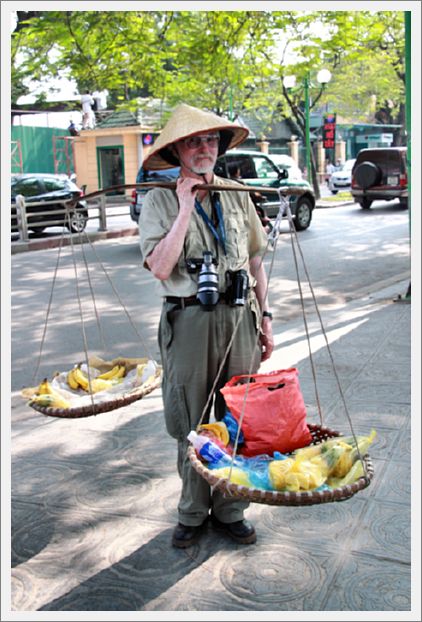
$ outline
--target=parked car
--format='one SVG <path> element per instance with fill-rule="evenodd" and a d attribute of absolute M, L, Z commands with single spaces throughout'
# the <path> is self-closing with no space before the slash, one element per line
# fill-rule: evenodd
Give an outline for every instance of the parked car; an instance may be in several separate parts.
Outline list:
<path fill-rule="evenodd" d="M 358 154 L 352 172 L 351 194 L 363 209 L 369 209 L 374 200 L 390 200 L 398 198 L 402 206 L 407 207 L 408 203 L 408 187 L 406 155 L 407 151 L 406 147 L 391 147 L 385 148 L 362 149 Z"/>
<path fill-rule="evenodd" d="M 303 230 L 309 227 L 315 205 L 315 196 L 309 183 L 303 179 L 298 180 L 290 178 L 286 167 L 281 164 L 279 168 L 273 161 L 271 156 L 259 152 L 233 149 L 218 158 L 215 169 L 217 175 L 228 178 L 233 176 L 231 172 L 236 167 L 239 171 L 241 180 L 246 184 L 252 186 L 278 188 L 282 186 L 294 188 L 300 188 L 304 192 L 300 195 L 290 195 L 289 199 L 291 212 L 293 217 L 296 230 Z M 264 191 L 261 205 L 268 217 L 272 218 L 277 216 L 280 204 L 276 193 Z"/>
<path fill-rule="evenodd" d="M 176 181 L 179 175 L 180 167 L 162 170 L 146 170 L 141 165 L 136 178 L 136 183 L 155 182 L 153 181 L 162 182 Z M 132 220 L 138 223 L 140 213 L 146 195 L 150 188 L 137 188 L 132 191 L 132 195 L 130 207 L 130 213 Z"/>
<path fill-rule="evenodd" d="M 88 218 L 87 203 L 82 199 L 83 191 L 65 175 L 45 174 L 20 174 L 11 176 L 11 194 L 12 212 L 11 217 L 12 231 L 17 229 L 17 218 L 15 205 L 17 195 L 23 195 L 25 199 L 28 229 L 36 233 L 42 232 L 45 228 L 55 226 L 65 226 L 73 233 L 81 232 L 85 229 Z M 60 201 L 77 199 L 76 209 L 70 213 L 70 218 L 65 212 L 65 205 Z M 40 213 L 43 212 L 52 212 L 62 209 L 62 213 Z M 43 205 L 30 205 L 39 202 Z"/>
<path fill-rule="evenodd" d="M 330 176 L 328 183 L 328 187 L 332 194 L 337 194 L 339 190 L 351 190 L 351 182 L 352 170 L 356 159 L 350 159 L 346 160 L 339 170 L 334 171 Z"/>

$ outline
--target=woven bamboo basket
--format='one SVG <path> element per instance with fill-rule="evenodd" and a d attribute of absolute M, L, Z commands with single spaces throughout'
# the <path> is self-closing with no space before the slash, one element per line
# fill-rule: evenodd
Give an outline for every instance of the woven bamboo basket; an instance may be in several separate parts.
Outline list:
<path fill-rule="evenodd" d="M 110 400 L 94 403 L 87 404 L 83 406 L 76 407 L 72 407 L 64 409 L 49 407 L 45 407 L 35 404 L 30 404 L 33 409 L 43 414 L 56 417 L 69 418 L 79 418 L 86 417 L 114 410 L 122 407 L 141 399 L 160 385 L 161 381 L 161 370 L 158 369 L 153 380 L 134 389 L 121 394 L 114 394 L 110 396 Z"/>
<path fill-rule="evenodd" d="M 243 486 L 230 482 L 228 478 L 219 478 L 199 460 L 193 446 L 189 446 L 188 451 L 188 456 L 194 468 L 214 489 L 218 489 L 227 497 L 234 497 L 256 503 L 272 505 L 281 505 L 294 506 L 320 504 L 330 502 L 346 500 L 369 485 L 374 473 L 372 462 L 368 455 L 363 457 L 367 476 L 360 478 L 352 484 L 327 490 L 319 490 L 297 492 L 271 491 Z M 315 445 L 331 438 L 343 436 L 341 433 L 326 427 L 313 424 L 307 424 L 313 439 L 310 443 Z"/>

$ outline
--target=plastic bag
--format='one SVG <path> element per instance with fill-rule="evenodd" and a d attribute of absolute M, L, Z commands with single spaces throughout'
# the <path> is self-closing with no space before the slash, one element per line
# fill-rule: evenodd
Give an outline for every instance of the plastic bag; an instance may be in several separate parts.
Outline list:
<path fill-rule="evenodd" d="M 306 410 L 298 379 L 298 370 L 294 368 L 263 374 L 245 375 L 233 377 L 221 390 L 227 406 L 234 417 L 241 426 L 245 441 L 240 451 L 244 456 L 253 456 L 261 454 L 273 454 L 275 450 L 284 453 L 291 452 L 310 443 L 312 438 L 306 423 Z M 244 407 L 244 398 L 247 390 L 246 402 Z M 245 412 L 240 423 L 243 408 Z M 249 378 L 249 384 L 244 383 Z"/>

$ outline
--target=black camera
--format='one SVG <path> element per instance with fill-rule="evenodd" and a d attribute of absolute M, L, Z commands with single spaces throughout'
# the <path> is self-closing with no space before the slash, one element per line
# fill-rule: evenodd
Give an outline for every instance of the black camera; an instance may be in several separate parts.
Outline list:
<path fill-rule="evenodd" d="M 204 251 L 202 264 L 199 272 L 197 298 L 205 311 L 212 311 L 217 303 L 218 303 L 219 297 L 218 274 L 213 261 L 212 253 L 208 251 Z"/>
<path fill-rule="evenodd" d="M 246 270 L 241 269 L 237 271 L 226 271 L 226 302 L 232 306 L 244 306 L 247 300 L 249 281 L 248 275 Z"/>

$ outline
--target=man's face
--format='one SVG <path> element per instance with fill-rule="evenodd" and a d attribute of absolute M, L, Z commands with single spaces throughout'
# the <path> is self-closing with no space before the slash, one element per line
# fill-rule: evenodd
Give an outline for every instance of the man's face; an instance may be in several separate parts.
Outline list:
<path fill-rule="evenodd" d="M 179 141 L 174 145 L 179 157 L 181 167 L 200 175 L 212 173 L 217 159 L 218 154 L 219 136 L 218 132 L 212 131 L 199 134 Z"/>

